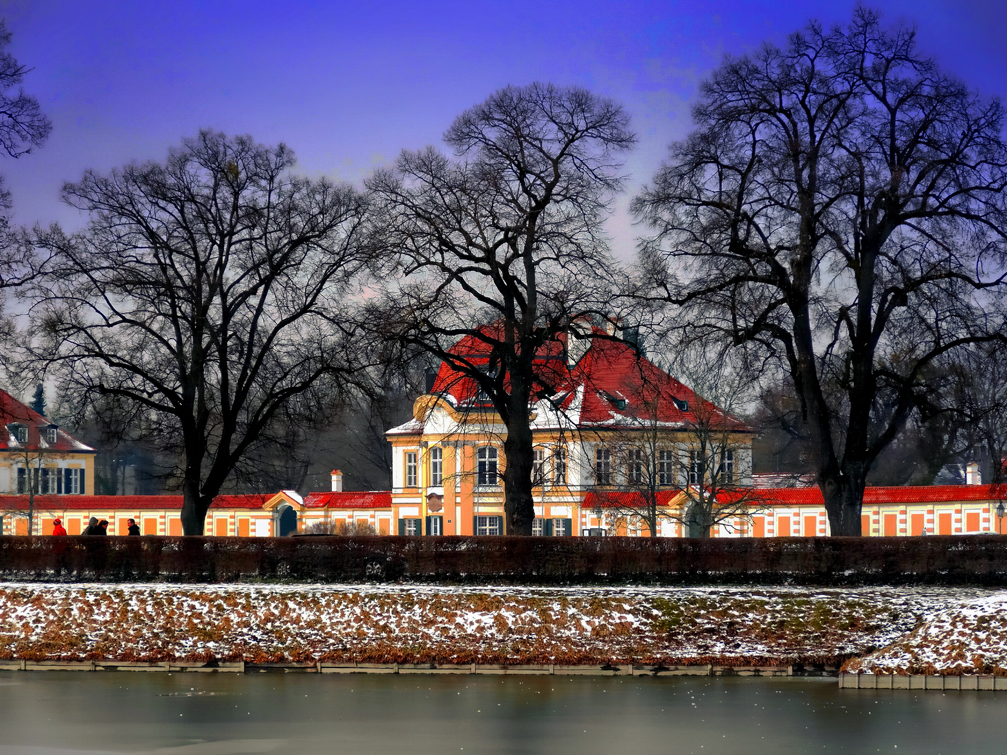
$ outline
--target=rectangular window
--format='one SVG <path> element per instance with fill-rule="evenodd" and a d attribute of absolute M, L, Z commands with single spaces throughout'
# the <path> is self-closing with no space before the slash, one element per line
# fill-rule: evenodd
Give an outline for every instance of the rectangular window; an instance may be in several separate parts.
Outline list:
<path fill-rule="evenodd" d="M 532 529 L 532 536 L 540 537 L 544 535 L 544 529 L 543 525 L 544 521 L 542 518 L 537 517 L 533 520 Z"/>
<path fill-rule="evenodd" d="M 434 536 L 439 536 L 443 535 L 443 516 L 438 515 L 436 516 L 427 516 L 427 535 Z"/>
<path fill-rule="evenodd" d="M 497 536 L 501 534 L 502 526 L 502 517 L 498 516 L 475 516 L 475 534 L 479 536 Z"/>
<path fill-rule="evenodd" d="M 547 481 L 546 478 L 545 464 L 546 450 L 540 446 L 533 449 L 533 460 L 532 479 L 534 487 L 542 485 Z"/>
<path fill-rule="evenodd" d="M 56 469 L 42 468 L 40 472 L 39 494 L 57 494 L 58 490 L 58 481 L 60 474 L 60 470 Z"/>
<path fill-rule="evenodd" d="M 405 452 L 405 487 L 418 487 L 417 462 L 417 452 Z"/>
<path fill-rule="evenodd" d="M 698 485 L 703 482 L 705 474 L 705 466 L 701 456 L 696 450 L 691 450 L 689 456 L 690 460 L 689 469 L 689 485 Z"/>
<path fill-rule="evenodd" d="M 47 443 L 52 444 L 57 442 L 57 427 L 48 427 L 46 430 L 46 439 Z"/>
<path fill-rule="evenodd" d="M 553 519 L 552 530 L 552 534 L 555 536 L 571 536 L 571 520 L 564 518 Z"/>
<path fill-rule="evenodd" d="M 417 518 L 399 519 L 399 535 L 406 536 L 420 536 L 422 533 L 422 520 Z"/>
<path fill-rule="evenodd" d="M 642 449 L 630 449 L 628 453 L 627 478 L 629 483 L 637 485 L 643 484 L 645 479 L 644 468 L 644 454 Z"/>
<path fill-rule="evenodd" d="M 64 484 L 63 488 L 64 494 L 84 494 L 83 481 L 84 470 L 79 468 L 73 468 L 64 470 Z"/>
<path fill-rule="evenodd" d="M 595 454 L 595 481 L 597 485 L 607 485 L 611 484 L 611 450 L 606 448 L 598 448 Z"/>
<path fill-rule="evenodd" d="M 719 470 L 722 484 L 731 485 L 734 481 L 734 454 L 732 449 L 727 449 L 722 452 Z"/>
<path fill-rule="evenodd" d="M 440 487 L 443 483 L 443 456 L 441 447 L 435 447 L 430 449 L 429 455 L 430 457 L 430 486 L 435 487 Z"/>
<path fill-rule="evenodd" d="M 561 447 L 556 447 L 553 451 L 553 481 L 557 484 L 565 484 L 567 472 L 566 449 Z"/>
<path fill-rule="evenodd" d="M 28 470 L 20 466 L 17 470 L 17 490 L 18 494 L 26 494 L 28 491 L 28 486 L 27 482 L 28 476 Z"/>
<path fill-rule="evenodd" d="M 498 450 L 493 447 L 480 447 L 477 452 L 477 485 L 482 486 L 490 486 L 497 485 L 498 481 Z"/>
<path fill-rule="evenodd" d="M 18 443 L 28 443 L 28 427 L 24 425 L 13 425 L 14 436 Z"/>
<path fill-rule="evenodd" d="M 658 453 L 658 484 L 661 486 L 670 486 L 676 483 L 674 475 L 674 453 L 670 450 L 660 450 Z"/>

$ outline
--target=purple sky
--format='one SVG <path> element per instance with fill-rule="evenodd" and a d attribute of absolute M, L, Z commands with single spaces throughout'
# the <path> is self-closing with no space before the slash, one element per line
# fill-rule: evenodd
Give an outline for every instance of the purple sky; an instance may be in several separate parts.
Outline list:
<path fill-rule="evenodd" d="M 515 0 L 508 2 L 295 2 L 109 2 L 72 0 L 0 0 L 0 11 L 13 35 L 12 52 L 33 69 L 24 83 L 55 124 L 49 142 L 33 155 L 0 162 L 15 200 L 16 223 L 60 222 L 73 229 L 82 219 L 57 199 L 62 181 L 78 179 L 86 167 L 105 171 L 132 161 L 163 160 L 168 148 L 205 127 L 250 135 L 266 145 L 284 141 L 298 154 L 301 171 L 359 183 L 374 167 L 388 165 L 401 149 L 435 144 L 454 117 L 504 85 L 541 81 L 580 85 L 621 102 L 629 111 L 641 142 L 626 164 L 634 187 L 650 179 L 670 142 L 686 134 L 696 85 L 727 52 L 741 54 L 767 39 L 779 42 L 814 15 L 827 24 L 850 19 L 855 0 L 812 3 L 789 0 L 737 0 L 732 2 Z M 1002 0 L 878 0 L 888 22 L 907 17 L 918 24 L 921 47 L 984 94 L 1007 95 L 1007 19 Z M 630 258 L 636 233 L 621 210 L 611 227 L 616 253 Z"/>

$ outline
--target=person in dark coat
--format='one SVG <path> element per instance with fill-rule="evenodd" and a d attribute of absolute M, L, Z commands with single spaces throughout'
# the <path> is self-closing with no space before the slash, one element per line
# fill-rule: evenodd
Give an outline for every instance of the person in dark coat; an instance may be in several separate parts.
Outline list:
<path fill-rule="evenodd" d="M 98 535 L 99 523 L 97 517 L 91 516 L 87 526 L 81 534 L 87 536 Z"/>
<path fill-rule="evenodd" d="M 54 525 L 52 535 L 55 536 L 67 536 L 67 531 L 63 526 L 60 518 L 56 518 L 53 523 Z"/>
<path fill-rule="evenodd" d="M 138 536 L 141 534 L 140 529 L 136 523 L 134 519 L 130 518 L 128 521 L 128 536 Z"/>
<path fill-rule="evenodd" d="M 103 536 L 107 536 L 107 531 L 109 524 L 108 520 L 101 519 L 98 524 L 98 528 L 95 534 Z"/>

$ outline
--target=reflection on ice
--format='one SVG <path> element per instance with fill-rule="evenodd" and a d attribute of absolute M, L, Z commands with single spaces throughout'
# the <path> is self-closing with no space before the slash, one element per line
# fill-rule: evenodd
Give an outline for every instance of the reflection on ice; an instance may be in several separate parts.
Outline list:
<path fill-rule="evenodd" d="M 166 755 L 230 755 L 268 753 L 380 755 L 509 754 L 587 755 L 631 752 L 637 755 L 744 753 L 748 755 L 855 752 L 1002 753 L 1001 723 L 1007 713 L 1007 695 L 989 692 L 945 693 L 908 691 L 840 690 L 834 679 L 666 678 L 534 676 L 530 677 L 339 675 L 124 674 L 6 672 L 0 676 L 0 755 L 135 753 Z"/>

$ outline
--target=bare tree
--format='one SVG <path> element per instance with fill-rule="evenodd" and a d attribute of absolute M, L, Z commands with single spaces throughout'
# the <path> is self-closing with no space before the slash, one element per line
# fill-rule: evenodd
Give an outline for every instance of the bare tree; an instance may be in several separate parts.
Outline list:
<path fill-rule="evenodd" d="M 878 13 L 859 7 L 850 25 L 826 31 L 815 22 L 790 37 L 786 50 L 767 44 L 753 55 L 727 59 L 704 84 L 694 115 L 696 131 L 672 148 L 671 159 L 634 203 L 635 211 L 657 230 L 643 256 L 651 274 L 652 296 L 680 306 L 679 316 L 692 331 L 757 350 L 792 381 L 810 437 L 808 446 L 834 535 L 859 535 L 863 493 L 870 468 L 916 412 L 931 413 L 945 405 L 943 362 L 965 345 L 1002 339 L 1006 160 L 1001 102 L 982 98 L 917 51 L 914 28 L 882 28 Z"/>
<path fill-rule="evenodd" d="M 171 151 L 165 164 L 131 165 L 103 176 L 88 171 L 80 182 L 64 185 L 63 200 L 91 215 L 87 231 L 69 238 L 56 229 L 38 234 L 38 243 L 54 257 L 35 311 L 34 358 L 55 367 L 62 394 L 84 408 L 100 396 L 130 406 L 167 453 L 177 452 L 182 461 L 176 472 L 183 494 L 182 524 L 185 534 L 201 534 L 206 511 L 221 488 L 263 444 L 281 442 L 290 423 L 315 421 L 353 374 L 365 354 L 353 345 L 347 305 L 370 261 L 367 202 L 351 188 L 291 175 L 295 155 L 285 146 L 264 147 L 249 139 L 206 131 Z"/>
<path fill-rule="evenodd" d="M 40 146 L 45 142 L 51 130 L 51 123 L 43 113 L 36 98 L 25 93 L 21 87 L 24 76 L 31 70 L 17 61 L 8 50 L 12 35 L 0 20 L 0 149 L 13 159 L 30 153 L 32 148 Z M 32 245 L 24 243 L 9 227 L 9 215 L 12 205 L 11 195 L 4 187 L 0 176 L 0 344 L 11 337 L 13 330 L 12 320 L 4 316 L 4 291 L 25 284 L 38 272 L 40 263 L 34 255 Z"/>
<path fill-rule="evenodd" d="M 394 171 L 379 172 L 369 184 L 386 209 L 391 246 L 397 251 L 406 282 L 390 291 L 382 314 L 387 338 L 424 350 L 470 380 L 506 425 L 504 487 L 508 533 L 531 535 L 534 512 L 532 493 L 533 440 L 529 420 L 530 404 L 549 391 L 548 379 L 536 373 L 536 355 L 598 298 L 594 282 L 612 265 L 600 227 L 612 196 L 622 185 L 616 156 L 634 145 L 628 117 L 619 105 L 580 89 L 536 84 L 504 88 L 457 118 L 445 134 L 445 143 L 455 151 L 454 160 L 433 149 L 402 153 Z M 453 347 L 464 337 L 479 345 L 474 354 Z"/>

